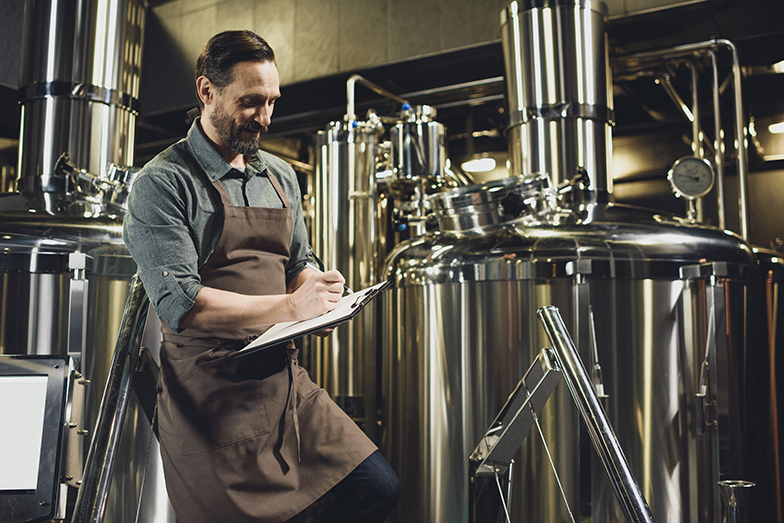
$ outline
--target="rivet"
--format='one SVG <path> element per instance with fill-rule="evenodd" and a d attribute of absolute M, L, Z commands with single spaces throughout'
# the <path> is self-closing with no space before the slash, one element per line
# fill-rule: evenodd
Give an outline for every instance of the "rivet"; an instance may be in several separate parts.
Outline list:
<path fill-rule="evenodd" d="M 163 270 L 162 275 L 163 277 L 167 277 L 169 275 L 168 271 Z"/>

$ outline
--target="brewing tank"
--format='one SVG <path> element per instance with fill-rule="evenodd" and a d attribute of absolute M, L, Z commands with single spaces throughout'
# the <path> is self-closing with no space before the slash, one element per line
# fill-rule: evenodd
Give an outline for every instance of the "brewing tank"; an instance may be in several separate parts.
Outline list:
<path fill-rule="evenodd" d="M 606 409 L 629 463 L 658 521 L 718 521 L 720 478 L 754 476 L 753 435 L 743 429 L 748 403 L 757 392 L 745 373 L 759 355 L 744 336 L 757 328 L 760 282 L 754 253 L 739 237 L 710 227 L 686 226 L 676 218 L 612 204 L 597 209 L 591 224 L 535 225 L 524 219 L 497 220 L 498 209 L 485 209 L 496 219 L 442 222 L 441 230 L 399 245 L 387 259 L 387 273 L 395 285 L 383 298 L 382 316 L 386 318 L 382 341 L 384 411 L 382 449 L 404 484 L 402 500 L 392 520 L 402 522 L 469 522 L 468 457 L 540 349 L 549 345 L 536 316 L 536 309 L 550 304 L 559 308 L 587 369 L 600 365 L 607 395 Z M 624 521 L 624 517 L 598 467 L 591 468 L 592 450 L 568 391 L 559 385 L 539 417 L 539 423 L 526 438 L 515 461 L 511 506 L 512 521 L 568 521 L 570 514 L 602 521 Z M 447 193 L 437 198 L 458 200 L 472 190 L 466 187 L 459 195 Z M 706 385 L 707 399 L 697 401 L 699 385 Z M 465 204 L 462 212 L 474 216 L 476 208 Z M 559 476 L 551 471 L 550 455 Z"/>
<path fill-rule="evenodd" d="M 606 29 L 607 5 L 600 0 L 529 0 L 524 2 L 513 1 L 501 14 L 501 30 L 504 53 L 509 121 L 507 129 L 510 176 L 547 173 L 555 186 L 572 178 L 581 168 L 588 174 L 593 197 L 606 202 L 612 191 L 612 179 L 610 175 L 611 127 L 613 112 Z"/>
<path fill-rule="evenodd" d="M 110 177 L 110 165 L 133 166 L 133 148 L 135 141 L 135 122 L 139 109 L 139 94 L 145 7 L 144 0 L 92 0 L 80 2 L 59 2 L 55 0 L 28 0 L 26 4 L 20 92 L 21 117 L 18 186 L 31 208 L 50 214 L 80 216 L 93 216 L 101 213 L 100 203 L 81 196 L 78 185 L 55 172 L 56 161 L 66 152 L 78 167 L 103 179 Z"/>
<path fill-rule="evenodd" d="M 68 457 L 77 461 L 75 477 L 60 480 L 77 489 L 111 364 L 130 283 L 137 268 L 122 241 L 122 220 L 127 195 L 136 173 L 132 166 L 146 4 L 143 0 L 88 0 L 76 2 L 30 0 L 26 1 L 20 96 L 21 110 L 18 192 L 0 195 L 0 354 L 68 354 L 76 359 L 87 386 L 85 395 L 82 455 Z M 139 403 L 132 399 L 118 457 L 121 465 L 113 480 L 103 521 L 174 521 L 166 495 L 156 440 Z M 150 319 L 146 345 L 157 352 L 156 318 Z"/>
<path fill-rule="evenodd" d="M 383 256 L 378 255 L 379 221 L 376 214 L 376 160 L 378 135 L 382 130 L 379 122 L 332 122 L 327 130 L 320 131 L 315 140 L 315 164 L 314 185 L 311 203 L 313 209 L 312 230 L 319 232 L 311 237 L 312 248 L 328 269 L 339 269 L 346 279 L 346 285 L 353 289 L 366 288 L 377 281 Z M 376 389 L 375 385 L 376 359 L 376 316 L 372 303 L 361 315 L 329 336 L 310 340 L 305 354 L 309 368 L 318 383 L 327 390 L 336 402 L 373 438 L 376 428 Z"/>
<path fill-rule="evenodd" d="M 355 113 L 350 103 L 345 121 L 331 123 L 327 129 L 319 132 L 314 140 L 315 162 L 313 190 L 309 200 L 312 211 L 312 245 L 314 252 L 328 268 L 336 268 L 343 273 L 350 288 L 361 289 L 382 281 L 384 260 L 395 243 L 425 231 L 426 195 L 456 182 L 449 178 L 444 125 L 435 120 L 436 110 L 428 106 L 412 106 L 403 100 L 400 114 L 383 119 L 370 110 L 365 120 L 349 119 Z M 378 436 L 378 333 L 381 319 L 375 302 L 368 305 L 361 315 L 328 337 L 306 340 L 303 359 L 319 384 L 326 389 L 340 406 L 375 440 Z M 391 97 L 396 97 L 355 74 L 349 81 L 349 100 L 353 99 L 353 82 L 357 81 Z"/>

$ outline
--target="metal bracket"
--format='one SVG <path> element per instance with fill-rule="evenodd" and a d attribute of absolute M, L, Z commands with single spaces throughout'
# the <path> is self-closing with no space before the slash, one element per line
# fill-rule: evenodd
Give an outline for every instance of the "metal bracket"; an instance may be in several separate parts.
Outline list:
<path fill-rule="evenodd" d="M 510 396 L 506 403 L 471 455 L 469 459 L 478 463 L 475 473 L 478 476 L 492 476 L 505 473 L 520 447 L 521 441 L 527 436 L 535 422 L 533 411 L 538 415 L 562 377 L 560 368 L 551 349 L 542 350 Z"/>

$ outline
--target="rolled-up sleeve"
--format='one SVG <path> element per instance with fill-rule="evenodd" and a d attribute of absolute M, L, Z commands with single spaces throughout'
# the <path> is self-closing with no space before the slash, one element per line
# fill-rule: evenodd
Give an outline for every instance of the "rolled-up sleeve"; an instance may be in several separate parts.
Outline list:
<path fill-rule="evenodd" d="M 138 267 L 138 272 L 151 302 L 159 315 L 171 329 L 178 329 L 183 316 L 193 307 L 198 291 L 203 287 L 198 274 L 198 249 L 193 239 L 193 232 L 186 222 L 187 208 L 184 187 L 178 185 L 176 176 L 167 176 L 165 172 L 143 169 L 134 184 L 128 200 L 128 209 L 123 226 L 123 238 Z"/>

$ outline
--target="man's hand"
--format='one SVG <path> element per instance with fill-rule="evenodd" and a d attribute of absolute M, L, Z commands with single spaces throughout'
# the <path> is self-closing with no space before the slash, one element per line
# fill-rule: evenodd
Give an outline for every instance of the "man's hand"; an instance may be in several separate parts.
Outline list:
<path fill-rule="evenodd" d="M 335 308 L 343 295 L 345 279 L 339 271 L 331 270 L 323 273 L 312 271 L 312 275 L 292 293 L 288 295 L 291 306 L 297 320 L 309 319 L 327 313 Z"/>

